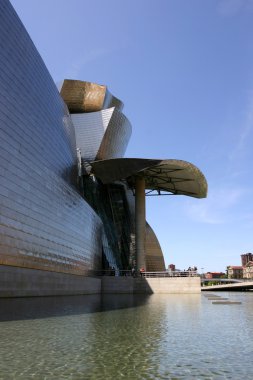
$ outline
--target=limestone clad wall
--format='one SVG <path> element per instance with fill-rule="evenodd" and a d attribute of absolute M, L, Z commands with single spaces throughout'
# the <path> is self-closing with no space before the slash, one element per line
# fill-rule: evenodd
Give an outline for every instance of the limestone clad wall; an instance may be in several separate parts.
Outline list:
<path fill-rule="evenodd" d="M 128 277 L 114 277 L 106 276 L 102 278 L 102 293 L 107 294 L 154 294 L 197 294 L 201 292 L 201 286 L 199 277 L 180 277 L 174 278 L 170 277 L 152 278 L 144 278 L 140 277 L 134 278 L 130 276 Z"/>

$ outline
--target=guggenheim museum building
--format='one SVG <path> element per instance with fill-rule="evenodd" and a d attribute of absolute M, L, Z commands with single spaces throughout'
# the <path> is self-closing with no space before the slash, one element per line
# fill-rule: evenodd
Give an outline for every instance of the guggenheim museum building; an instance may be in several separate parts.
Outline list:
<path fill-rule="evenodd" d="M 0 0 L 0 203 L 0 296 L 46 295 L 57 294 L 80 294 L 98 291 L 96 279 L 100 270 L 113 270 L 117 276 L 123 270 L 129 270 L 164 271 L 165 265 L 162 250 L 155 234 L 145 217 L 145 195 L 150 194 L 161 194 L 166 193 L 202 198 L 206 196 L 207 184 L 204 175 L 193 165 L 185 161 L 171 159 L 123 158 L 131 135 L 132 126 L 123 112 L 123 103 L 109 91 L 106 86 L 75 79 L 65 79 L 57 88 L 27 32 L 8 0 Z"/>

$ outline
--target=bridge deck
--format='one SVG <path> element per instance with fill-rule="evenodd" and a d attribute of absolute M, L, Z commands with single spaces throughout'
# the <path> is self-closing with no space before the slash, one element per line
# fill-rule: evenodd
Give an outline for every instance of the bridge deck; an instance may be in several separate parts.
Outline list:
<path fill-rule="evenodd" d="M 206 286 L 202 286 L 201 289 L 203 291 L 218 290 L 222 291 L 223 290 L 246 290 L 253 289 L 253 281 L 249 281 L 245 282 L 229 284 L 218 285 Z"/>

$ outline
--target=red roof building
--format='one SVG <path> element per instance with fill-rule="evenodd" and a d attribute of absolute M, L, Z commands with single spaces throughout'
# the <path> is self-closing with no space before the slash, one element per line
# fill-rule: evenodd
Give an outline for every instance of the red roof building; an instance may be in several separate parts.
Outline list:
<path fill-rule="evenodd" d="M 228 266 L 227 268 L 228 278 L 239 279 L 243 278 L 243 267 L 241 266 Z"/>
<path fill-rule="evenodd" d="M 226 273 L 220 272 L 208 272 L 204 274 L 204 276 L 206 279 L 221 278 L 226 275 L 224 274 Z"/>

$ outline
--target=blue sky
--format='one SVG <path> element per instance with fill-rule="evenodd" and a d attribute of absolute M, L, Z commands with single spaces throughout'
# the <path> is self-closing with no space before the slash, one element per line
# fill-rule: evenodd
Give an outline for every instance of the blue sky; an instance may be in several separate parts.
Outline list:
<path fill-rule="evenodd" d="M 227 265 L 240 265 L 240 254 L 253 251 L 253 151 L 252 147 L 253 119 L 253 0 L 91 0 L 10 0 L 28 31 L 55 82 L 65 78 L 85 80 L 108 85 L 110 91 L 125 102 L 124 112 L 132 124 L 133 134 L 126 153 L 126 157 L 173 158 L 189 161 L 199 167 L 206 177 L 209 185 L 208 198 L 201 200 L 180 196 L 147 197 L 147 218 L 157 235 L 164 253 L 166 264 L 175 263 L 178 268 L 183 269 L 195 264 L 201 271 L 224 271 Z"/>

